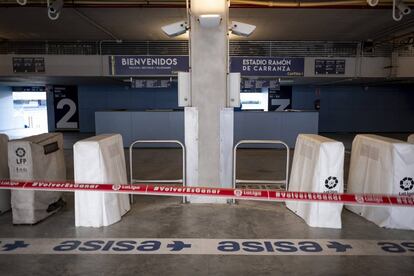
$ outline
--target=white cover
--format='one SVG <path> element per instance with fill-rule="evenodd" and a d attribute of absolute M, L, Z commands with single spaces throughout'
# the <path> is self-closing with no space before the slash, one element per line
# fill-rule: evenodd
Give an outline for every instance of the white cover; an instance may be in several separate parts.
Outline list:
<path fill-rule="evenodd" d="M 343 176 L 344 154 L 344 147 L 342 143 L 336 141 L 322 136 L 310 134 L 299 134 L 296 143 L 289 185 L 289 191 L 313 192 L 328 193 L 343 193 Z M 305 220 L 308 225 L 314 227 L 341 228 L 341 220 L 342 204 L 322 203 L 308 203 L 286 202 L 287 207 Z"/>
<path fill-rule="evenodd" d="M 7 146 L 8 142 L 8 136 L 4 134 L 0 134 L 0 179 L 9 179 L 8 158 Z M 10 202 L 10 191 L 6 190 L 0 190 L 0 214 L 10 210 L 11 207 Z"/>
<path fill-rule="evenodd" d="M 408 138 L 407 142 L 408 140 L 408 143 L 414 144 L 414 134 L 411 134 Z"/>
<path fill-rule="evenodd" d="M 20 180 L 38 180 L 59 181 L 66 180 L 66 171 L 63 147 L 63 135 L 59 133 L 47 133 L 28 137 L 18 140 L 13 140 L 9 142 L 8 147 L 9 156 L 8 161 L 11 179 Z M 34 224 L 44 219 L 57 211 L 47 211 L 50 205 L 58 201 L 62 197 L 62 192 L 26 191 L 11 191 L 11 200 L 14 224 Z M 45 154 L 46 147 L 54 144 L 57 143 L 58 149 L 51 153 Z"/>
<path fill-rule="evenodd" d="M 357 135 L 353 142 L 348 184 L 348 193 L 368 193 L 405 195 L 414 194 L 414 145 L 402 141 L 374 135 Z M 398 207 L 381 207 L 359 206 L 345 206 L 350 210 L 366 218 L 381 227 L 401 229 L 410 229 L 414 230 L 414 211 L 412 208 Z"/>
<path fill-rule="evenodd" d="M 82 183 L 94 183 L 123 184 L 127 183 L 126 169 L 122 137 L 118 134 L 105 134 L 86 139 L 78 142 L 74 146 L 74 166 L 75 182 Z M 113 194 L 97 192 L 75 192 L 75 226 L 96 227 L 107 226 L 120 221 L 122 216 L 130 210 L 129 196 L 125 194 Z"/>

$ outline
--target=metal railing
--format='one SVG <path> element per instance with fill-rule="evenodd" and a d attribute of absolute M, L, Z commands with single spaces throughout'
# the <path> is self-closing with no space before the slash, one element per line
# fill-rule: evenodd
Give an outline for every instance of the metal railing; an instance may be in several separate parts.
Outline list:
<path fill-rule="evenodd" d="M 125 41 L 121 42 L 111 41 L 101 41 L 100 46 L 99 52 L 103 55 L 188 55 L 188 42 L 183 40 L 184 41 Z"/>
<path fill-rule="evenodd" d="M 290 155 L 290 151 L 289 147 L 285 142 L 278 140 L 241 140 L 234 146 L 233 153 L 233 188 L 236 189 L 236 184 L 246 183 L 269 184 L 276 184 L 281 186 L 285 185 L 285 189 L 287 192 L 288 188 L 289 169 Z M 284 180 L 257 180 L 251 179 L 247 180 L 241 179 L 237 179 L 236 171 L 237 167 L 237 151 L 238 147 L 243 144 L 266 144 L 283 145 L 286 149 L 286 175 Z"/>
<path fill-rule="evenodd" d="M 231 56 L 264 56 L 287 57 L 356 57 L 359 43 L 357 42 L 342 42 L 320 41 L 230 41 L 230 47 L 229 51 Z"/>
<path fill-rule="evenodd" d="M 185 145 L 181 142 L 177 140 L 136 140 L 130 145 L 129 149 L 130 171 L 130 185 L 141 183 L 181 183 L 185 188 L 187 184 L 186 181 L 186 150 Z M 180 179 L 167 180 L 153 179 L 149 180 L 139 179 L 135 179 L 133 175 L 133 149 L 136 144 L 149 144 L 147 143 L 170 144 L 176 144 L 180 146 L 182 150 L 182 178 Z M 183 203 L 186 203 L 186 197 L 183 197 Z M 130 199 L 133 204 L 133 195 Z"/>
<path fill-rule="evenodd" d="M 398 50 L 399 56 L 404 57 L 410 57 L 414 56 L 414 45 L 407 45 L 402 47 Z"/>
<path fill-rule="evenodd" d="M 5 41 L 0 43 L 0 54 L 33 55 L 99 55 L 100 53 L 99 49 L 100 43 L 99 41 Z"/>
<path fill-rule="evenodd" d="M 6 41 L 0 42 L 0 54 L 9 54 L 48 55 L 188 55 L 188 42 L 184 40 L 180 41 L 122 41 L 101 41 Z M 371 51 L 359 50 L 361 47 L 361 42 L 351 41 L 336 42 L 331 41 L 236 41 L 229 42 L 229 52 L 230 56 L 263 56 L 286 57 L 345 57 L 370 56 L 390 56 L 395 46 L 391 43 L 386 43 L 375 46 Z M 412 51 L 405 51 L 404 55 L 410 55 Z"/>

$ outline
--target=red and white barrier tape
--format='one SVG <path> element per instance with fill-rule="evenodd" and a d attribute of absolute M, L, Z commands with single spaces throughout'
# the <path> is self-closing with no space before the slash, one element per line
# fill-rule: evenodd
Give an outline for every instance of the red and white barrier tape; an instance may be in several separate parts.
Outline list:
<path fill-rule="evenodd" d="M 304 192 L 291 192 L 272 190 L 242 189 L 199 187 L 190 187 L 142 184 L 138 185 L 122 184 L 98 184 L 76 183 L 68 181 L 28 181 L 0 180 L 0 189 L 21 190 L 50 191 L 63 191 L 67 192 L 84 191 L 89 191 L 147 195 L 182 196 L 198 196 L 220 198 L 248 200 L 274 201 L 281 202 L 288 201 L 311 202 L 319 202 L 340 203 L 352 205 L 394 206 L 410 207 L 414 207 L 414 196 L 383 195 L 375 194 L 342 194 L 326 193 Z"/>

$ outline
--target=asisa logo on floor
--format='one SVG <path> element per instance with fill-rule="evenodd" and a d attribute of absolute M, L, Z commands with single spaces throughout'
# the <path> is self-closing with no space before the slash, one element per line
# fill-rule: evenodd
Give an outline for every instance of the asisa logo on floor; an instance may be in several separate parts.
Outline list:
<path fill-rule="evenodd" d="M 102 239 L 75 239 L 0 239 L 0 255 L 11 254 L 17 255 L 24 254 L 41 254 L 56 255 L 69 254 L 73 255 L 98 254 L 126 254 L 143 255 L 148 254 L 169 255 L 173 254 L 177 255 L 312 255 L 330 255 L 334 256 L 347 255 L 385 255 L 414 257 L 414 241 L 410 240 L 402 241 L 356 240 L 308 239 L 280 239 L 276 240 L 270 239 L 182 239 L 178 238 L 170 239 L 150 239 L 112 239 L 108 238 Z"/>

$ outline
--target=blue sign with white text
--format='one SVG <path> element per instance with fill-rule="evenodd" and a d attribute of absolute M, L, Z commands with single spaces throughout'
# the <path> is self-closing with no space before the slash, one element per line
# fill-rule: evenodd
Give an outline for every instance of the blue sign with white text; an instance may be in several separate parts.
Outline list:
<path fill-rule="evenodd" d="M 109 56 L 109 67 L 111 75 L 136 76 L 166 76 L 175 75 L 180 71 L 189 71 L 189 60 L 188 56 Z M 304 58 L 291 58 L 269 57 L 230 57 L 231 68 L 231 72 L 240 72 L 242 76 L 263 76 L 284 77 L 288 76 L 292 77 L 304 75 Z"/>
<path fill-rule="evenodd" d="M 295 76 L 304 76 L 304 58 L 291 58 L 269 57 L 231 57 L 231 72 L 240 72 L 242 76 L 272 76 L 276 77 Z"/>
<path fill-rule="evenodd" d="M 161 75 L 168 76 L 177 74 L 177 72 L 182 71 L 188 71 L 189 65 L 188 56 L 109 56 L 110 74 L 113 75 L 142 76 L 156 76 Z"/>

